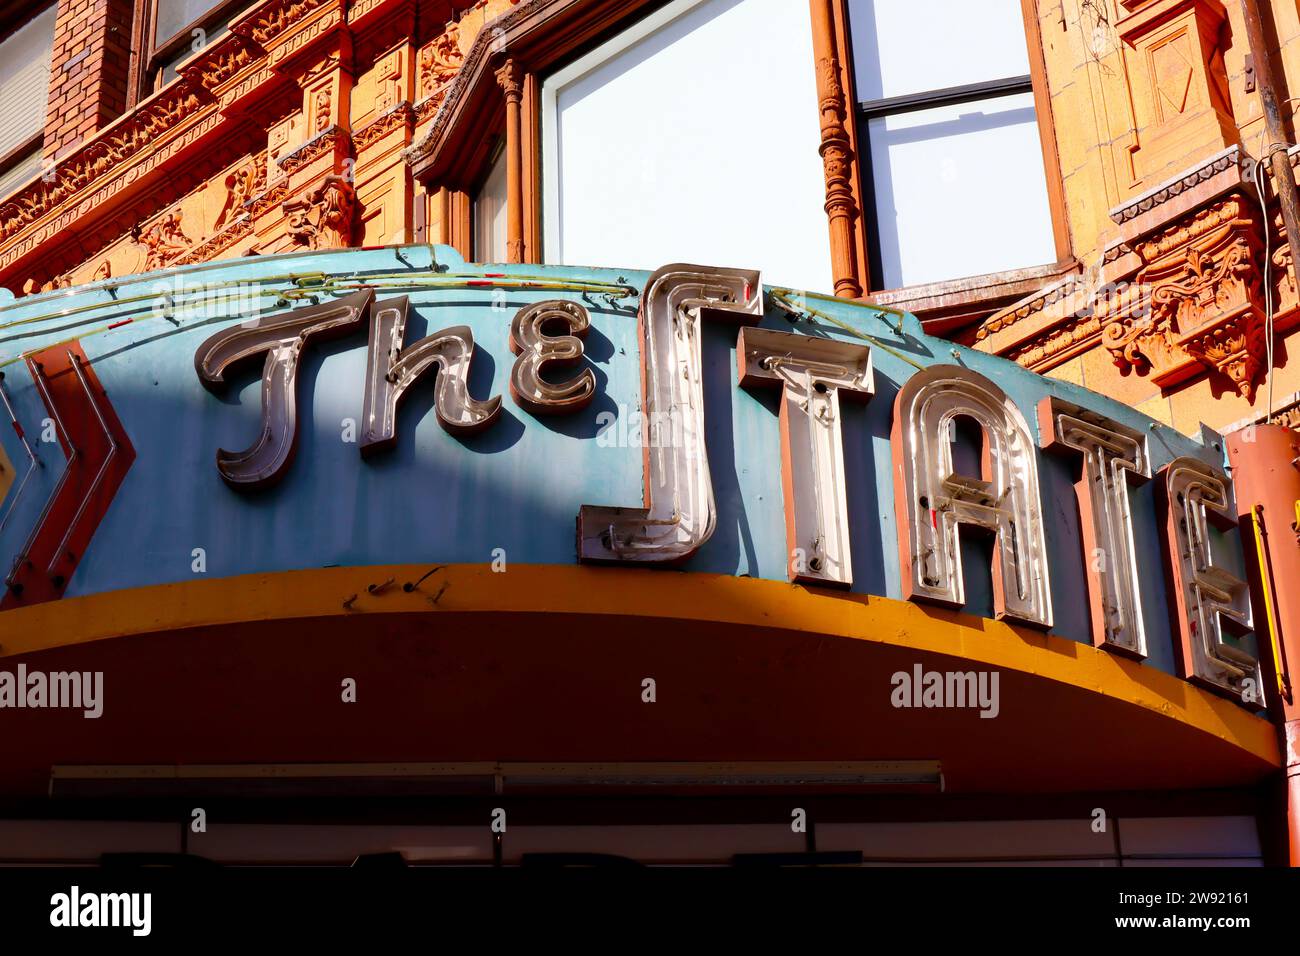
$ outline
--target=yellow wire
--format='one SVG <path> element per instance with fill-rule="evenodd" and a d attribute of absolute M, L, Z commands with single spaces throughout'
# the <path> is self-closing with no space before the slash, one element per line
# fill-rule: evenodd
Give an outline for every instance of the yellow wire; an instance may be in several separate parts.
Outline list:
<path fill-rule="evenodd" d="M 902 353 L 892 348 L 877 337 L 863 331 L 823 311 L 793 302 L 787 297 L 791 290 L 775 288 L 771 290 L 772 297 L 787 311 L 820 318 L 833 324 L 858 338 L 865 340 L 896 358 L 920 370 L 925 367 Z M 898 315 L 901 319 L 904 313 L 884 307 L 869 305 L 867 307 L 883 312 Z M 842 299 L 819 295 L 814 297 L 827 301 L 842 302 Z"/>
<path fill-rule="evenodd" d="M 1275 675 L 1279 695 L 1286 696 L 1283 668 L 1283 660 L 1277 634 L 1272 601 L 1272 581 L 1268 571 L 1264 548 L 1261 517 L 1262 506 L 1256 505 L 1252 510 L 1251 514 L 1260 574 L 1261 588 L 1263 592 L 1269 633 L 1275 665 Z"/>
<path fill-rule="evenodd" d="M 537 279 L 521 276 L 504 276 L 488 278 L 465 273 L 468 278 L 453 282 L 442 276 L 412 277 L 400 282 L 373 282 L 357 279 L 342 283 L 321 273 L 275 277 L 280 280 L 290 280 L 298 287 L 291 289 L 258 289 L 257 295 L 274 296 L 285 301 L 294 301 L 329 292 L 378 286 L 383 288 L 428 287 L 434 290 L 449 289 L 462 290 L 474 288 L 466 284 L 469 280 L 524 291 L 535 290 L 589 292 L 627 296 L 636 293 L 631 287 L 596 281 L 572 281 Z M 160 294 L 150 294 L 83 306 L 60 313 L 19 320 L 0 326 L 0 330 L 19 325 L 65 317 L 80 311 L 118 306 L 145 300 L 156 300 Z M 0 370 L 21 360 L 29 354 L 94 336 L 119 326 L 115 321 L 51 344 L 43 344 L 0 362 Z M 182 296 L 209 293 L 215 288 L 237 285 L 251 285 L 250 279 L 214 284 L 181 293 Z M 313 280 L 319 277 L 319 285 L 303 285 L 304 280 Z M 176 303 L 175 311 L 184 311 L 187 306 Z"/>

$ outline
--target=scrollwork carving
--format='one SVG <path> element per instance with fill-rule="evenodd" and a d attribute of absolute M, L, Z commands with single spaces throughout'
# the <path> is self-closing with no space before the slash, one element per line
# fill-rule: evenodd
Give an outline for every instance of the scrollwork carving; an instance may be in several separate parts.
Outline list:
<path fill-rule="evenodd" d="M 1139 285 L 1149 288 L 1150 311 L 1120 311 L 1106 318 L 1101 339 L 1120 368 L 1152 373 L 1156 384 L 1173 383 L 1197 363 L 1212 372 L 1224 374 L 1243 397 L 1252 401 L 1263 363 L 1265 345 L 1262 309 L 1260 230 L 1241 196 L 1230 195 L 1136 245 L 1146 265 L 1137 275 Z"/>
<path fill-rule="evenodd" d="M 147 271 L 159 268 L 188 249 L 192 241 L 182 232 L 182 212 L 178 210 L 165 215 L 147 228 L 133 230 L 133 240 L 145 249 L 146 255 L 143 270 Z"/>
<path fill-rule="evenodd" d="M 330 174 L 316 189 L 284 203 L 288 232 L 295 243 L 313 249 L 328 249 L 345 248 L 351 245 L 356 207 L 355 192 L 351 183 L 341 176 Z"/>
<path fill-rule="evenodd" d="M 447 23 L 443 33 L 421 52 L 419 75 L 421 100 L 440 94 L 443 95 L 464 61 L 464 55 L 459 46 L 459 24 L 454 20 Z"/>

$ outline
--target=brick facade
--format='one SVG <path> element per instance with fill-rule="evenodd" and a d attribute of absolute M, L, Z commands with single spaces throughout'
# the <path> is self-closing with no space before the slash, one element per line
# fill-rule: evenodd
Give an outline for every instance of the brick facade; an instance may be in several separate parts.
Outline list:
<path fill-rule="evenodd" d="M 127 106 L 132 34 L 133 6 L 128 0 L 64 0 L 59 5 L 51 60 L 50 97 L 47 110 L 44 153 L 48 160 L 61 158 L 122 114 Z"/>

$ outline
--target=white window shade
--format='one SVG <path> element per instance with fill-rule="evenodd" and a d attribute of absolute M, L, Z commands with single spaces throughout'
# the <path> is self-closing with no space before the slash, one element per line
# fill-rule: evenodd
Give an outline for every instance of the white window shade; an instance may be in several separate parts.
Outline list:
<path fill-rule="evenodd" d="M 475 201 L 473 213 L 474 243 L 474 259 L 479 262 L 505 263 L 508 257 L 507 242 L 507 174 L 505 151 L 501 149 Z"/>
<path fill-rule="evenodd" d="M 1049 263 L 1056 259 L 1044 164 L 1032 93 L 1023 94 L 872 119 L 867 122 L 871 182 L 874 190 L 875 228 L 881 272 L 876 281 L 881 288 L 895 288 Z"/>
<path fill-rule="evenodd" d="M 0 156 L 6 155 L 41 131 L 44 125 L 48 99 L 50 64 L 57 7 L 51 5 L 8 36 L 0 45 Z"/>
<path fill-rule="evenodd" d="M 830 257 L 809 7 L 794 0 L 677 0 L 545 81 L 543 88 L 544 255 L 547 262 L 651 270 L 675 261 L 760 269 L 766 282 L 825 292 L 833 289 Z"/>

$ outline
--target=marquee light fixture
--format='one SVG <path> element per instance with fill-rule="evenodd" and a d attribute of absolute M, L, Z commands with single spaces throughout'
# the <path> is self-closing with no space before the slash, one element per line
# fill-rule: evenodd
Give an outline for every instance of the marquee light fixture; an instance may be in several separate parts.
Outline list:
<path fill-rule="evenodd" d="M 195 353 L 195 368 L 201 382 L 214 392 L 224 384 L 224 374 L 228 369 L 265 354 L 262 382 L 262 429 L 255 443 L 243 452 L 217 450 L 217 468 L 223 479 L 233 487 L 251 489 L 272 485 L 282 477 L 296 450 L 298 429 L 296 407 L 297 377 L 303 350 L 310 341 L 341 337 L 362 327 L 373 300 L 373 291 L 367 289 L 338 300 L 242 323 L 223 330 L 208 338 Z"/>
<path fill-rule="evenodd" d="M 996 535 L 992 572 L 995 616 L 1048 629 L 1053 622 L 1050 583 L 1034 446 L 1027 424 L 1013 402 L 989 379 L 964 367 L 944 365 L 927 368 L 908 379 L 896 397 L 892 439 L 903 595 L 961 608 L 965 600 L 957 526 L 964 523 L 985 529 Z M 950 437 L 958 417 L 973 420 L 983 432 L 982 475 L 977 478 L 955 472 Z"/>
<path fill-rule="evenodd" d="M 1143 433 L 1054 397 L 1046 397 L 1038 404 L 1038 422 L 1041 446 L 1048 451 L 1077 453 L 1082 459 L 1082 474 L 1076 486 L 1091 613 L 1091 632 L 1094 645 L 1141 658 L 1148 655 L 1128 485 L 1152 477 Z"/>
<path fill-rule="evenodd" d="M 840 406 L 841 393 L 848 399 L 868 401 L 874 391 L 870 348 L 834 340 L 755 328 L 741 328 L 737 346 L 739 382 L 745 388 L 776 387 L 781 388 L 780 429 L 789 580 L 848 587 L 853 583 Z"/>
<path fill-rule="evenodd" d="M 1257 658 L 1225 641 L 1223 628 L 1240 635 L 1253 629 L 1247 583 L 1215 563 L 1209 530 L 1213 524 L 1225 530 L 1236 525 L 1228 478 L 1222 471 L 1195 458 L 1179 456 L 1159 471 L 1161 500 L 1165 516 L 1165 555 L 1175 632 L 1180 636 L 1182 676 L 1196 683 L 1241 698 L 1252 697 L 1261 706 L 1263 685 Z"/>
<path fill-rule="evenodd" d="M 651 428 L 642 428 L 645 506 L 639 509 L 582 505 L 578 519 L 578 547 L 580 561 L 667 564 L 685 561 L 709 539 L 716 524 L 716 510 L 705 440 L 701 344 L 702 318 L 725 319 L 752 325 L 762 315 L 762 290 L 758 271 L 675 264 L 658 269 L 647 281 L 639 313 L 643 369 L 643 414 L 650 423 L 667 427 L 674 440 L 651 447 Z"/>
<path fill-rule="evenodd" d="M 520 310 L 512 321 L 509 344 L 512 352 L 519 357 L 512 368 L 510 384 L 511 395 L 517 404 L 534 415 L 568 414 L 586 408 L 595 395 L 597 384 L 594 372 L 586 367 L 575 377 L 561 384 L 553 384 L 542 377 L 542 371 L 554 367 L 572 366 L 581 362 L 584 354 L 584 340 L 590 328 L 590 316 L 580 303 L 557 299 L 538 303 Z M 557 323 L 565 325 L 566 335 L 550 335 L 544 329 Z"/>
<path fill-rule="evenodd" d="M 449 327 L 403 347 L 409 303 L 407 296 L 375 302 L 371 323 L 362 419 L 363 426 L 359 447 L 363 458 L 390 447 L 396 442 L 396 420 L 398 407 L 410 388 L 429 371 L 437 369 L 435 412 L 441 427 L 454 434 L 470 434 L 489 427 L 500 414 L 501 399 L 498 395 L 481 402 L 469 395 L 468 382 L 474 347 L 473 332 L 466 326 Z"/>

